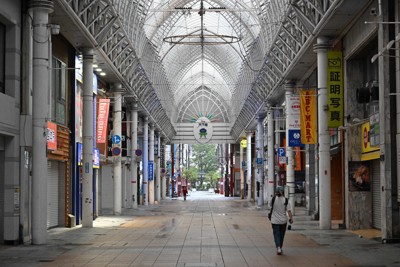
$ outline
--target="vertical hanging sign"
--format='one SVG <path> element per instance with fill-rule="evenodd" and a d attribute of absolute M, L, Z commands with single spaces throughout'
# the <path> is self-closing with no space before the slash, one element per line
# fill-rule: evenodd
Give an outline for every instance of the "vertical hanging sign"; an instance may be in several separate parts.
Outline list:
<path fill-rule="evenodd" d="M 343 76 L 342 51 L 328 51 L 327 55 L 328 59 L 328 107 L 328 128 L 336 128 L 343 125 Z"/>
<path fill-rule="evenodd" d="M 100 99 L 99 102 L 98 112 L 97 123 L 97 143 L 104 143 L 106 142 L 107 128 L 109 112 L 110 99 Z"/>
<path fill-rule="evenodd" d="M 301 144 L 300 139 L 301 141 L 300 134 L 300 97 L 298 96 L 290 96 L 287 100 L 287 113 L 288 127 L 286 135 L 287 137 L 287 143 L 286 145 L 291 147 L 300 146 Z"/>
<path fill-rule="evenodd" d="M 47 122 L 47 149 L 52 150 L 57 150 L 57 126 L 56 124 L 51 122 Z"/>
<path fill-rule="evenodd" d="M 317 108 L 316 97 L 316 92 L 313 90 L 302 90 L 300 93 L 300 108 L 301 142 L 303 144 L 316 144 L 317 138 L 317 130 L 316 132 L 317 125 L 316 120 L 317 122 L 316 106 Z"/>

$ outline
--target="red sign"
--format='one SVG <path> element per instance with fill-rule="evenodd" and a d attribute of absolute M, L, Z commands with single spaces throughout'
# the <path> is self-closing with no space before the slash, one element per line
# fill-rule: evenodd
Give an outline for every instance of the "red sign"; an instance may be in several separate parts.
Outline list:
<path fill-rule="evenodd" d="M 109 111 L 110 99 L 100 99 L 99 102 L 98 110 L 97 125 L 97 143 L 106 143 L 107 129 Z"/>
<path fill-rule="evenodd" d="M 57 150 L 57 126 L 56 124 L 51 122 L 47 122 L 47 149 L 52 150 Z"/>
<path fill-rule="evenodd" d="M 115 156 L 119 156 L 121 153 L 121 148 L 117 147 L 113 147 L 115 148 L 112 148 L 112 154 Z"/>

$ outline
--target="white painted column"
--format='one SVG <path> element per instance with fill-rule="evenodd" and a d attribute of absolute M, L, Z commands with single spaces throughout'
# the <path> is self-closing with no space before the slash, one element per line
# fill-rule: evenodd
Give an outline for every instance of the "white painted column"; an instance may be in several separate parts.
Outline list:
<path fill-rule="evenodd" d="M 82 227 L 91 228 L 93 227 L 93 49 L 85 49 L 83 55 L 83 126 L 82 130 L 83 134 L 83 149 L 82 154 L 83 158 L 82 175 Z"/>
<path fill-rule="evenodd" d="M 142 161 L 143 167 L 142 165 L 143 175 L 143 203 L 146 207 L 149 204 L 148 199 L 149 192 L 148 188 L 148 170 L 149 152 L 148 154 L 149 143 L 148 145 L 149 139 L 148 141 L 149 135 L 148 118 L 147 115 L 144 119 L 143 124 L 143 150 Z"/>
<path fill-rule="evenodd" d="M 241 199 L 244 199 L 244 192 L 245 186 L 244 188 L 245 181 L 243 165 L 243 147 L 241 142 L 240 144 L 240 177 L 241 181 L 240 185 L 241 193 Z"/>
<path fill-rule="evenodd" d="M 169 172 L 167 166 L 166 167 L 167 155 L 167 150 L 169 151 L 168 155 L 170 155 L 170 146 L 165 145 L 165 142 L 163 138 L 162 142 L 163 150 L 163 155 L 162 159 L 163 159 L 162 165 L 165 170 L 165 173 L 162 174 L 161 185 L 161 195 L 162 199 L 165 199 L 167 194 L 167 175 L 165 175 Z"/>
<path fill-rule="evenodd" d="M 252 170 L 251 153 L 251 139 L 252 133 L 253 132 L 249 131 L 247 133 L 246 131 L 247 137 L 247 145 L 246 154 L 247 160 L 246 164 L 247 174 L 247 200 L 250 201 L 251 201 L 251 181 L 252 177 L 251 174 Z"/>
<path fill-rule="evenodd" d="M 158 204 L 159 203 L 161 199 L 161 156 L 162 151 L 161 148 L 161 134 L 159 131 L 157 134 L 157 142 L 158 150 L 157 148 L 158 153 L 156 156 L 156 167 L 155 186 L 155 192 L 156 190 L 155 197 L 155 202 L 156 200 Z"/>
<path fill-rule="evenodd" d="M 327 84 L 328 80 L 327 73 L 327 51 L 330 47 L 327 38 L 323 37 L 318 37 L 317 42 L 314 46 L 314 50 L 317 54 L 318 91 L 318 144 L 319 142 L 318 152 L 319 162 L 318 160 L 319 168 L 319 213 L 320 215 L 319 226 L 321 230 L 331 229 L 331 181 L 330 146 L 330 139 L 328 125 L 328 95 Z"/>
<path fill-rule="evenodd" d="M 288 197 L 292 210 L 292 214 L 295 214 L 295 175 L 294 170 L 295 166 L 294 157 L 294 152 L 293 147 L 289 146 L 289 138 L 288 131 L 290 128 L 290 121 L 294 121 L 293 117 L 288 110 L 288 103 L 290 103 L 289 98 L 293 96 L 294 88 L 295 84 L 291 82 L 287 82 L 285 85 L 286 110 L 286 153 L 287 160 L 286 169 L 286 184 L 288 188 Z"/>
<path fill-rule="evenodd" d="M 155 198 L 155 189 L 154 191 L 155 185 L 155 180 L 154 182 L 155 177 L 155 173 L 154 150 L 154 143 L 155 139 L 154 134 L 155 133 L 154 129 L 154 124 L 151 124 L 150 126 L 149 139 L 149 162 L 152 162 L 153 166 L 153 173 L 151 178 L 149 173 L 149 204 L 154 204 Z"/>
<path fill-rule="evenodd" d="M 259 207 L 263 206 L 264 204 L 264 199 L 263 194 L 264 188 L 263 190 L 264 184 L 264 171 L 263 146 L 264 148 L 263 139 L 263 122 L 264 116 L 262 115 L 258 115 L 257 120 L 257 134 L 256 138 L 257 138 L 256 144 L 257 150 L 257 158 L 262 160 L 262 161 L 261 165 L 257 164 L 257 169 L 256 171 L 257 179 L 259 183 L 259 193 L 258 200 L 257 202 Z"/>
<path fill-rule="evenodd" d="M 274 195 L 275 165 L 275 156 L 274 143 L 275 145 L 274 138 L 274 113 L 272 109 L 270 108 L 267 113 L 267 121 L 268 133 L 267 139 L 268 145 L 267 149 L 268 149 L 268 197 L 268 204 Z"/>
<path fill-rule="evenodd" d="M 49 117 L 49 105 L 47 96 L 49 95 L 49 64 L 50 60 L 49 49 L 50 31 L 48 23 L 49 13 L 53 12 L 54 8 L 53 2 L 47 1 L 38 1 L 29 2 L 29 8 L 33 8 L 33 131 L 32 176 L 32 243 L 37 245 L 46 244 L 47 228 L 47 171 L 47 121 Z"/>
<path fill-rule="evenodd" d="M 132 208 L 137 208 L 137 185 L 138 187 L 137 178 L 137 166 L 138 166 L 136 158 L 135 152 L 138 148 L 138 105 L 136 101 L 133 105 L 133 109 L 131 111 L 131 116 L 132 120 L 131 125 L 131 151 L 132 149 L 131 156 L 131 177 L 132 197 L 131 199 L 132 203 Z"/>
<path fill-rule="evenodd" d="M 120 215 L 122 211 L 122 177 L 121 154 L 113 156 L 113 167 L 114 189 L 114 215 Z M 116 84 L 113 90 L 114 101 L 113 114 L 113 137 L 118 135 L 121 139 L 122 133 L 121 125 L 122 121 L 122 92 L 123 92 L 121 84 Z M 113 148 L 118 147 L 122 152 L 121 141 L 117 144 L 113 144 Z"/>

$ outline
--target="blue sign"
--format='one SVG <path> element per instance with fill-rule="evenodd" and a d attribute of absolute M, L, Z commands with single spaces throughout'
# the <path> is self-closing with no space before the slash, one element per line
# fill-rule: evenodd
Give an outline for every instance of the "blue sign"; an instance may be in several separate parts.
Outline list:
<path fill-rule="evenodd" d="M 246 165 L 246 161 L 242 161 L 242 167 L 245 167 Z"/>
<path fill-rule="evenodd" d="M 116 135 L 112 136 L 112 143 L 115 144 L 119 144 L 121 141 L 121 137 L 119 135 Z"/>
<path fill-rule="evenodd" d="M 285 157 L 285 148 L 283 147 L 279 147 L 277 153 L 278 151 L 278 156 L 281 157 Z"/>
<path fill-rule="evenodd" d="M 261 158 L 256 158 L 256 164 L 261 165 L 262 165 L 263 161 L 263 159 Z"/>
<path fill-rule="evenodd" d="M 154 175 L 153 170 L 154 166 L 153 161 L 149 161 L 148 164 L 148 181 L 150 181 L 154 180 Z"/>
<path fill-rule="evenodd" d="M 100 168 L 100 150 L 97 148 L 93 148 L 93 168 Z"/>
<path fill-rule="evenodd" d="M 301 142 L 301 136 L 300 129 L 290 130 L 289 128 L 288 133 L 288 146 L 293 147 L 302 146 L 303 144 Z"/>

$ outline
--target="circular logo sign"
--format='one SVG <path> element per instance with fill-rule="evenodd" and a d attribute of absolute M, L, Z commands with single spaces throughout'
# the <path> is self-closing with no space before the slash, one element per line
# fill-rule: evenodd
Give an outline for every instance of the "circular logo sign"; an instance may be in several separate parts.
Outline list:
<path fill-rule="evenodd" d="M 200 143 L 205 143 L 209 142 L 212 136 L 213 132 L 213 128 L 210 121 L 207 117 L 199 117 L 195 123 L 193 131 L 194 131 L 194 136 L 196 140 Z"/>

